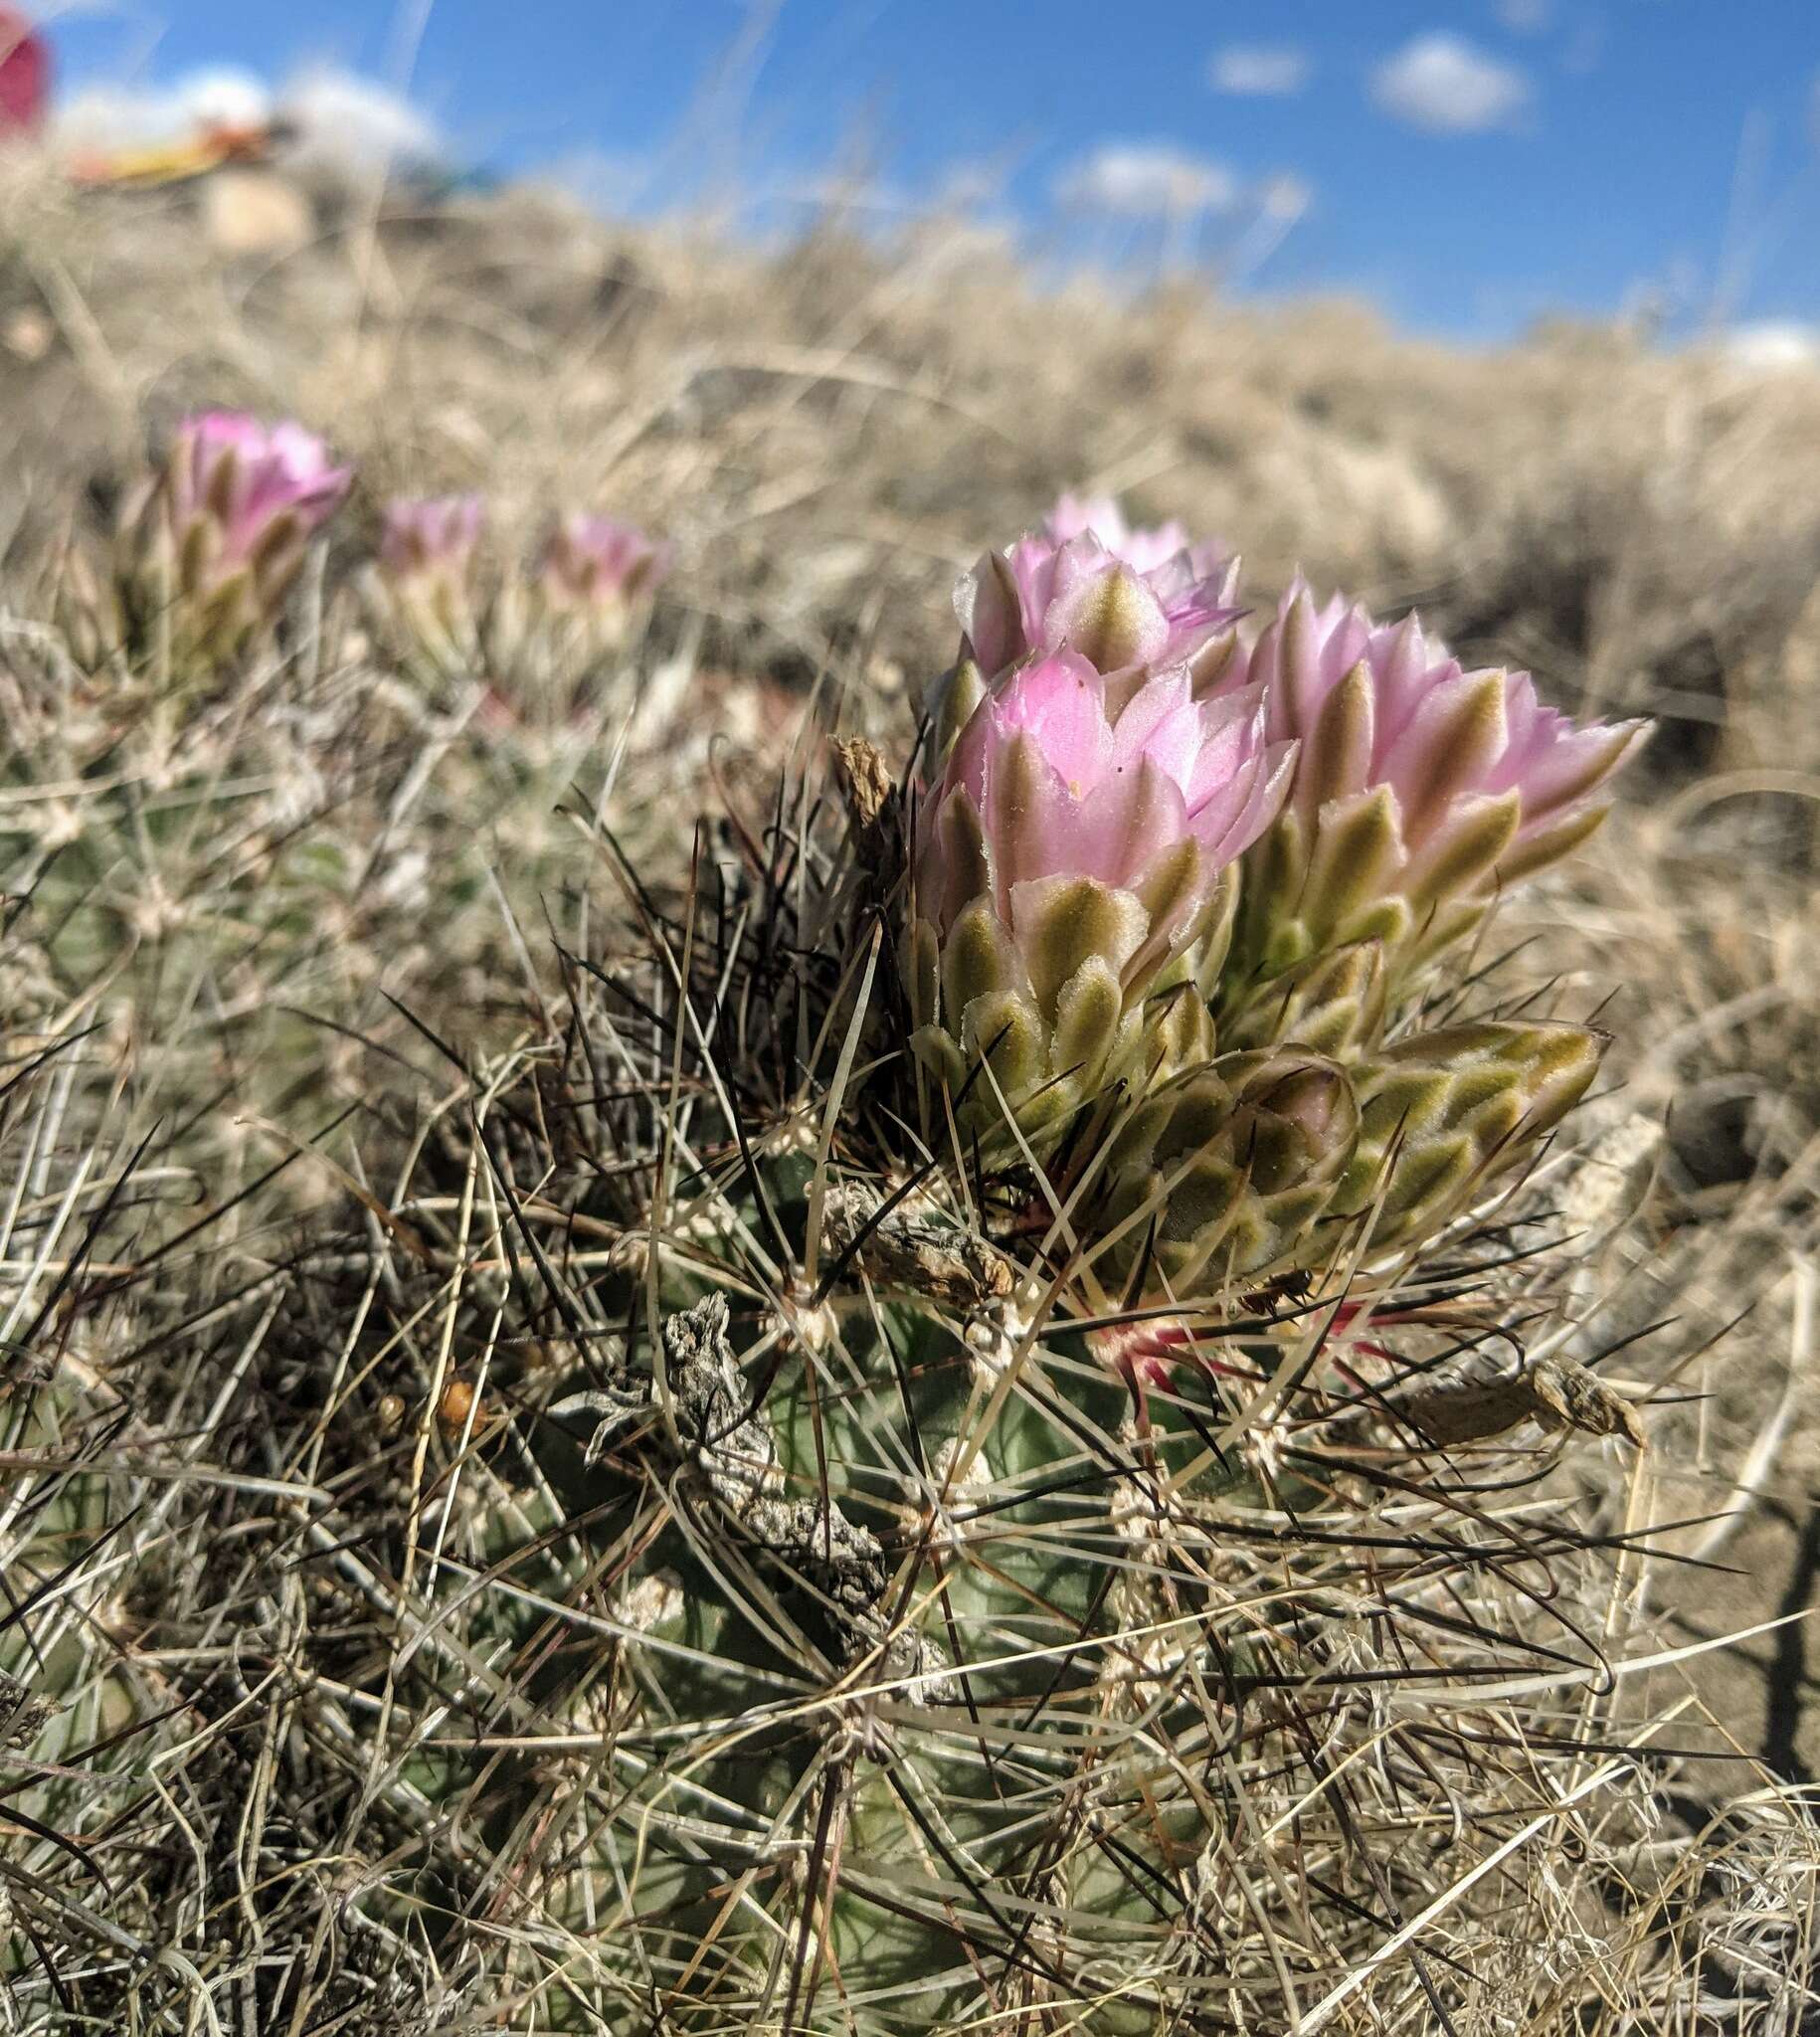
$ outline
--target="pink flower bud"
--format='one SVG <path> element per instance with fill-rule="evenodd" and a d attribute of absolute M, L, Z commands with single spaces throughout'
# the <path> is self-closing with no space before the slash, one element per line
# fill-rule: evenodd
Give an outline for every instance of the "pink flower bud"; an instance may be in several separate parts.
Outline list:
<path fill-rule="evenodd" d="M 1002 553 L 988 553 L 957 590 L 956 605 L 964 636 L 963 657 L 972 661 L 989 688 L 1020 660 L 1034 653 L 1068 652 L 1083 658 L 1100 673 L 1132 682 L 1167 666 L 1189 666 L 1201 680 L 1231 647 L 1232 630 L 1241 612 L 1232 605 L 1237 563 L 1181 550 L 1147 570 L 1126 561 L 1090 529 L 1061 543 L 1047 535 L 1027 534 Z"/>
<path fill-rule="evenodd" d="M 1083 497 L 1064 492 L 1044 520 L 1043 535 L 1058 547 L 1084 534 L 1092 534 L 1111 555 L 1142 575 L 1152 574 L 1184 554 L 1197 579 L 1226 584 L 1236 577 L 1236 560 L 1219 539 L 1192 543 L 1184 525 L 1174 519 L 1156 527 L 1140 528 L 1130 525 L 1119 502 L 1111 496 Z"/>

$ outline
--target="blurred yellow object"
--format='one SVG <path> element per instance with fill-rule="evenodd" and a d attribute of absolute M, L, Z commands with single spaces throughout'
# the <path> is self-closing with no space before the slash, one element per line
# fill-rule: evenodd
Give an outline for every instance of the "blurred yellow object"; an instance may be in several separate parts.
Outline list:
<path fill-rule="evenodd" d="M 75 183 L 85 188 L 149 188 L 189 181 L 230 165 L 258 164 L 269 160 L 281 131 L 272 122 L 254 126 L 214 126 L 184 140 L 148 148 L 125 150 L 116 154 L 89 153 L 75 159 L 69 167 Z"/>

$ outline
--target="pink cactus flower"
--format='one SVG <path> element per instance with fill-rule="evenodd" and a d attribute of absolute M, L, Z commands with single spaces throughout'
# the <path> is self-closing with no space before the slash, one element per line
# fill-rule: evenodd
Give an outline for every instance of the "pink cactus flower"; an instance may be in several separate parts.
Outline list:
<path fill-rule="evenodd" d="M 671 561 L 670 548 L 631 524 L 605 516 L 580 514 L 567 517 L 550 536 L 543 553 L 539 581 L 545 603 L 556 612 L 617 618 L 653 591 L 667 575 Z"/>
<path fill-rule="evenodd" d="M 474 559 L 485 526 L 486 510 L 481 496 L 469 493 L 438 498 L 400 498 L 386 504 L 379 547 L 368 590 L 376 622 L 411 661 L 445 672 L 472 671 L 483 661 L 490 608 L 476 597 Z"/>
<path fill-rule="evenodd" d="M 1321 609 L 1298 580 L 1242 664 L 1225 681 L 1264 689 L 1271 740 L 1299 740 L 1301 751 L 1282 828 L 1260 854 L 1245 906 L 1256 931 L 1269 919 L 1303 948 L 1375 935 L 1431 953 L 1476 923 L 1492 893 L 1557 859 L 1593 831 L 1609 807 L 1602 790 L 1648 734 L 1644 721 L 1579 725 L 1540 701 L 1530 674 L 1497 669 L 1467 670 L 1410 616 L 1396 626 L 1379 626 L 1361 608 L 1336 598 Z"/>
<path fill-rule="evenodd" d="M 1294 747 L 1267 740 L 1264 698 L 1255 687 L 1198 700 L 1185 664 L 1145 679 L 1121 702 L 1084 655 L 1064 649 L 1030 660 L 982 701 L 959 738 L 917 823 L 911 980 L 922 1056 L 959 1091 L 983 1054 L 994 1078 L 968 1090 L 980 1116 L 992 1119 L 996 1092 L 1022 1133 L 1036 1134 L 1144 1062 L 1146 1002 L 1218 966 L 1236 887 L 1235 859 L 1272 824 L 1288 788 Z M 1194 1029 L 1198 995 L 1177 1000 Z"/>
<path fill-rule="evenodd" d="M 213 412 L 191 417 L 180 426 L 166 469 L 169 513 L 180 540 L 200 524 L 207 526 L 209 560 L 215 576 L 224 577 L 255 562 L 299 557 L 309 538 L 343 505 L 352 484 L 352 468 L 335 465 L 323 441 L 291 420 L 270 426 L 246 413 Z"/>
<path fill-rule="evenodd" d="M 118 532 L 115 575 L 126 641 L 154 651 L 171 683 L 178 684 L 241 657 L 271 635 L 315 536 L 345 502 L 353 479 L 351 468 L 334 464 L 323 442 L 292 421 L 272 425 L 239 413 L 214 412 L 191 417 L 179 427 L 160 469 L 129 497 Z"/>
<path fill-rule="evenodd" d="M 1144 571 L 1125 561 L 1091 530 L 1060 543 L 1045 535 L 1027 534 L 1002 553 L 988 553 L 956 591 L 956 605 L 964 636 L 963 653 L 990 686 L 1025 656 L 1066 651 L 1084 658 L 1100 673 L 1130 683 L 1167 666 L 1188 666 L 1200 681 L 1210 663 L 1229 649 L 1240 612 L 1233 604 L 1236 563 L 1223 561 L 1206 574 L 1187 550 Z"/>
<path fill-rule="evenodd" d="M 399 498 L 386 504 L 377 559 L 382 575 L 397 586 L 433 582 L 464 587 L 486 520 L 485 503 L 479 495 L 470 493 L 429 499 Z"/>

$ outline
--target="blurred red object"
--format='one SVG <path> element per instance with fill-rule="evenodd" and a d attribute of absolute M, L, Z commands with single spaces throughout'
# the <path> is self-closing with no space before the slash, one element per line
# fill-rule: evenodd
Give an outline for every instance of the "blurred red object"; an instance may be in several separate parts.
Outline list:
<path fill-rule="evenodd" d="M 46 46 L 28 21 L 13 9 L 0 4 L 0 134 L 36 131 L 42 126 L 47 108 L 50 85 L 50 62 Z"/>

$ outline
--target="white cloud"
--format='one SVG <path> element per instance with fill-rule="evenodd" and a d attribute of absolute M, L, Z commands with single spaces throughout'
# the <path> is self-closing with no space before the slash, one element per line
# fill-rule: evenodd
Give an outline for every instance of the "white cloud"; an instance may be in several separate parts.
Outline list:
<path fill-rule="evenodd" d="M 1439 31 L 1416 37 L 1371 73 L 1371 94 L 1380 108 L 1399 120 L 1432 133 L 1459 135 L 1508 127 L 1516 123 L 1530 103 L 1531 86 L 1523 69 L 1501 62 L 1462 37 Z"/>
<path fill-rule="evenodd" d="M 1264 179 L 1253 193 L 1260 214 L 1268 221 L 1288 226 L 1300 221 L 1314 203 L 1315 189 L 1308 180 L 1293 172 L 1281 172 Z"/>
<path fill-rule="evenodd" d="M 443 139 L 431 118 L 392 88 L 334 67 L 322 66 L 297 74 L 280 94 L 278 110 L 298 130 L 294 158 L 315 166 L 363 175 L 379 174 L 389 167 L 438 162 L 445 154 Z"/>
<path fill-rule="evenodd" d="M 1240 188 L 1231 170 L 1221 163 L 1166 143 L 1105 143 L 1062 173 L 1055 184 L 1055 194 L 1063 205 L 1134 218 L 1170 217 L 1224 210 L 1236 201 Z"/>
<path fill-rule="evenodd" d="M 1724 357 L 1733 365 L 1754 373 L 1771 373 L 1820 368 L 1820 326 L 1793 320 L 1765 320 L 1733 327 L 1721 342 Z"/>
<path fill-rule="evenodd" d="M 1499 20 L 1507 29 L 1516 34 L 1539 34 L 1550 24 L 1553 12 L 1552 0 L 1498 0 L 1496 12 Z"/>
<path fill-rule="evenodd" d="M 1290 95 L 1300 93 L 1308 83 L 1312 67 L 1307 52 L 1295 46 L 1233 45 L 1214 52 L 1210 65 L 1210 81 L 1215 90 L 1228 94 L 1266 96 Z"/>
<path fill-rule="evenodd" d="M 92 84 L 73 91 L 54 116 L 57 136 L 66 147 L 109 153 L 182 141 L 214 126 L 252 127 L 279 117 L 296 130 L 285 160 L 360 176 L 374 175 L 387 166 L 440 160 L 445 150 L 437 128 L 425 113 L 386 86 L 328 66 L 299 73 L 279 91 L 253 72 L 219 67 L 190 72 L 167 84 Z"/>

